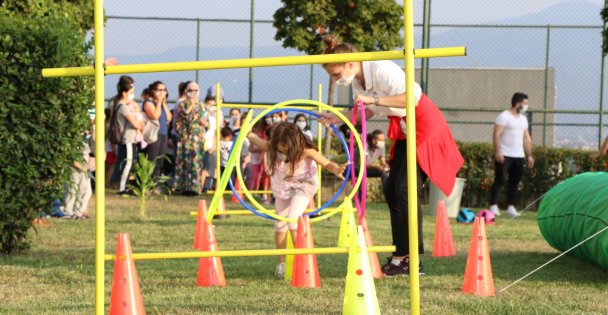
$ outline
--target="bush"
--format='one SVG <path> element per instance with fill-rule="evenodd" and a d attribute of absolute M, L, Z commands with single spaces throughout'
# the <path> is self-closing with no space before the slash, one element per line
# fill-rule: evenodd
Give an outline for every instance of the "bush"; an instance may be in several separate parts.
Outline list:
<path fill-rule="evenodd" d="M 597 152 L 585 150 L 541 147 L 533 147 L 533 155 L 536 161 L 533 170 L 526 169 L 524 176 L 519 186 L 519 198 L 517 208 L 522 209 L 537 199 L 561 181 L 580 173 L 590 171 L 604 171 L 605 160 L 594 161 L 590 158 Z M 488 143 L 457 143 L 465 162 L 457 176 L 466 180 L 461 202 L 461 206 L 472 207 L 487 207 L 491 188 L 494 181 L 494 152 L 493 145 Z M 368 179 L 367 200 L 372 201 L 384 201 L 380 179 Z M 346 161 L 341 144 L 338 139 L 333 139 L 331 147 L 331 159 L 339 163 Z M 504 208 L 506 197 L 506 186 L 501 193 L 499 205 Z M 390 147 L 390 140 L 387 139 L 386 155 L 387 159 Z M 325 171 L 324 176 L 325 180 L 334 176 Z M 339 188 L 340 181 L 333 184 L 335 189 Z M 536 210 L 538 203 L 530 208 Z M 428 197 L 428 184 L 425 193 Z"/>
<path fill-rule="evenodd" d="M 73 66 L 91 64 L 91 59 L 85 55 L 89 48 L 84 45 L 84 33 L 67 11 L 68 3 L 60 7 L 48 2 L 39 2 L 34 10 L 30 10 L 27 15 L 10 12 L 4 7 L 0 7 L 0 103 L 0 187 L 0 253 L 9 253 L 30 247 L 27 236 L 32 220 L 44 210 L 54 198 L 61 196 L 64 183 L 68 180 L 71 162 L 81 157 L 81 146 L 84 139 L 83 134 L 88 125 L 87 109 L 92 103 L 92 80 L 88 78 L 41 78 L 41 68 Z"/>

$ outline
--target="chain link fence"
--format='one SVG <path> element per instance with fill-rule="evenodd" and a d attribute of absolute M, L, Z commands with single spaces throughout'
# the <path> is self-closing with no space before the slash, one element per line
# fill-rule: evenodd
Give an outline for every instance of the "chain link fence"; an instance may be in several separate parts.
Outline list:
<path fill-rule="evenodd" d="M 534 145 L 595 149 L 605 132 L 599 133 L 603 128 L 603 102 L 602 95 L 603 71 L 601 26 L 587 25 L 569 26 L 561 25 L 477 25 L 431 24 L 430 47 L 466 46 L 467 57 L 438 58 L 429 60 L 428 94 L 443 111 L 457 139 L 464 142 L 490 142 L 495 117 L 501 111 L 509 107 L 511 95 L 515 92 L 523 92 L 529 95 L 530 109 L 529 118 Z M 118 57 L 121 64 L 133 64 L 301 55 L 297 50 L 281 48 L 281 43 L 274 40 L 275 32 L 271 20 L 145 18 L 117 16 L 108 16 L 106 23 L 106 57 Z M 139 74 L 132 75 L 136 82 L 136 94 L 154 80 L 160 80 L 167 84 L 170 99 L 176 100 L 178 82 L 189 80 L 198 81 L 204 94 L 207 88 L 219 81 L 225 91 L 226 102 L 235 103 L 272 104 L 293 99 L 318 99 L 318 85 L 323 84 L 323 101 L 327 99 L 328 76 L 320 65 Z M 112 97 L 118 76 L 110 75 L 106 77 L 106 97 Z M 349 91 L 337 90 L 335 98 L 338 104 L 347 105 L 351 100 Z M 386 121 L 376 120 L 370 123 L 367 130 L 386 129 Z M 421 43 L 422 25 L 415 25 L 416 42 Z M 422 61 L 416 60 L 418 69 Z M 313 134 L 316 126 L 313 119 Z"/>

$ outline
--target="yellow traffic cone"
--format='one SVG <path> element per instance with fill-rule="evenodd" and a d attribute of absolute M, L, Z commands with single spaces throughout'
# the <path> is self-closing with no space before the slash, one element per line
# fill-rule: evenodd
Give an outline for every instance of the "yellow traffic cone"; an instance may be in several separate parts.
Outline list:
<path fill-rule="evenodd" d="M 357 236 L 352 238 L 351 244 L 349 252 L 348 269 L 346 280 L 343 309 L 342 314 L 350 315 L 353 314 L 363 314 L 367 315 L 374 314 L 380 314 L 380 310 L 376 293 L 374 281 L 370 266 L 368 253 L 366 248 L 365 235 L 362 226 L 359 226 Z"/>
<path fill-rule="evenodd" d="M 356 233 L 356 223 L 353 211 L 352 200 L 345 200 L 344 204 L 344 208 L 342 210 L 342 215 L 340 227 L 338 243 L 338 247 L 349 247 L 351 244 L 351 238 L 356 236 L 352 233 Z"/>

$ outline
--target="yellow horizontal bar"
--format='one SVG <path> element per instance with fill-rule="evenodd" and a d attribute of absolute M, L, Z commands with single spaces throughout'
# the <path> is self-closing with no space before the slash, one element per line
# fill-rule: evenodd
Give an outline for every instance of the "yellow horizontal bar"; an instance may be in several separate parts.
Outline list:
<path fill-rule="evenodd" d="M 215 215 L 249 215 L 254 213 L 248 210 L 226 210 L 221 212 L 216 212 Z M 327 208 L 325 209 L 320 211 L 320 214 L 328 212 L 336 208 Z M 199 212 L 193 211 L 191 211 L 190 214 L 192 216 L 197 216 Z M 313 212 L 311 211 L 315 209 L 308 209 L 304 212 L 306 213 Z M 353 212 L 356 212 L 356 208 L 355 211 Z"/>
<path fill-rule="evenodd" d="M 223 102 L 222 107 L 227 108 L 245 108 L 264 109 L 270 107 L 276 105 L 274 104 L 269 104 L 265 105 L 261 104 L 248 104 L 228 103 L 224 103 Z M 297 106 L 298 109 L 315 110 L 319 109 L 318 108 L 317 106 Z M 341 111 L 345 109 L 342 108 L 336 108 Z M 255 191 L 254 191 L 250 191 L 248 192 L 255 193 Z"/>
<path fill-rule="evenodd" d="M 131 256 L 133 260 L 146 260 L 169 259 L 197 258 L 210 257 L 237 257 L 260 256 L 296 255 L 305 254 L 345 254 L 349 252 L 349 247 L 329 247 L 327 248 L 315 248 L 293 249 L 272 249 L 250 250 L 242 250 L 220 251 L 210 252 L 206 251 L 194 252 L 179 252 L 157 253 L 133 254 Z M 366 248 L 368 252 L 395 252 L 395 246 L 390 246 L 371 246 Z M 104 258 L 107 262 L 115 259 L 115 255 L 105 255 Z"/>
<path fill-rule="evenodd" d="M 239 59 L 162 63 L 122 65 L 106 66 L 105 75 L 121 74 L 185 71 L 262 67 L 283 66 L 316 64 L 335 63 L 370 60 L 387 60 L 404 59 L 405 55 L 403 50 L 396 50 L 392 51 L 372 52 L 364 52 L 344 54 L 313 55 Z M 462 47 L 457 47 L 418 49 L 414 49 L 414 58 L 421 58 L 461 56 L 466 55 L 466 48 Z M 84 76 L 94 76 L 94 69 L 88 65 L 88 67 L 66 68 L 46 68 L 42 70 L 43 77 Z"/>

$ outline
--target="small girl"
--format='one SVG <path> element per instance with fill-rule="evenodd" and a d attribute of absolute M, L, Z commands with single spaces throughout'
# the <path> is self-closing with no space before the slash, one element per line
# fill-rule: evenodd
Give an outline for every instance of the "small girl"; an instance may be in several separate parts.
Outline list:
<path fill-rule="evenodd" d="M 269 141 L 264 140 L 252 133 L 248 134 L 248 139 L 263 151 L 267 152 L 268 172 L 275 201 L 276 214 L 292 219 L 296 219 L 303 214 L 310 200 L 318 188 L 317 163 L 341 179 L 347 164 L 341 166 L 329 160 L 316 150 L 311 142 L 295 124 L 287 122 L 281 122 L 273 126 Z M 275 241 L 277 249 L 285 249 L 288 229 L 295 244 L 298 223 L 275 221 Z M 285 270 L 285 256 L 279 256 L 275 274 L 279 278 L 283 277 Z"/>

